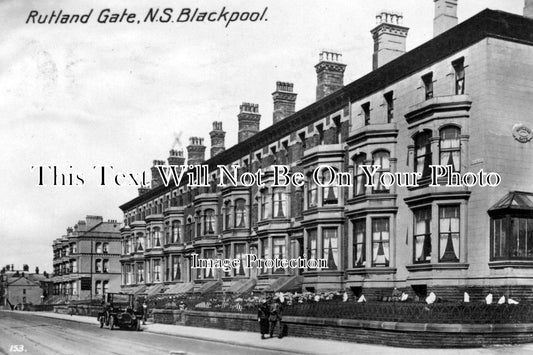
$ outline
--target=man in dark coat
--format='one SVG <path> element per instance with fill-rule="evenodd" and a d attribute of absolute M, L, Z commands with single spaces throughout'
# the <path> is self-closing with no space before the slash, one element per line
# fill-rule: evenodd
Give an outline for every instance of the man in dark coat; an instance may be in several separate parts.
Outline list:
<path fill-rule="evenodd" d="M 269 306 L 264 298 L 259 305 L 258 308 L 258 320 L 260 328 L 261 338 L 261 339 L 265 339 L 265 333 L 266 335 L 269 331 L 269 317 L 270 315 Z"/>
<path fill-rule="evenodd" d="M 270 337 L 272 337 L 277 324 L 279 326 L 278 331 L 278 338 L 282 338 L 283 331 L 282 320 L 282 306 L 280 298 L 276 298 L 274 302 L 271 303 L 270 308 L 270 314 L 269 318 L 270 322 Z"/>

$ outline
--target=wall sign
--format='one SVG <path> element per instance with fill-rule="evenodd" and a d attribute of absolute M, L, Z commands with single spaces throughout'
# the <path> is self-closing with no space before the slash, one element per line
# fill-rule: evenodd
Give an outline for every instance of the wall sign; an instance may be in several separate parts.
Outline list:
<path fill-rule="evenodd" d="M 512 129 L 513 133 L 513 137 L 518 141 L 522 143 L 526 143 L 530 141 L 533 137 L 533 133 L 532 129 L 528 127 L 523 124 L 515 124 Z"/>

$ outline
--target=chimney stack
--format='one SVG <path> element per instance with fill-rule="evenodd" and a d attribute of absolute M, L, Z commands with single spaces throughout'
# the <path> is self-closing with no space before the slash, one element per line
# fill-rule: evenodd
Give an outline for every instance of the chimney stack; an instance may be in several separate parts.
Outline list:
<path fill-rule="evenodd" d="M 87 226 L 87 230 L 89 230 L 100 223 L 103 222 L 103 218 L 102 216 L 88 215 L 86 217 Z"/>
<path fill-rule="evenodd" d="M 434 22 L 434 37 L 435 37 L 457 25 L 458 23 L 457 12 L 458 0 L 434 0 L 435 7 Z"/>
<path fill-rule="evenodd" d="M 319 63 L 315 67 L 317 75 L 316 99 L 317 101 L 340 89 L 344 86 L 343 81 L 343 77 L 346 66 L 346 64 L 341 64 L 342 54 L 329 51 L 322 51 L 319 55 Z"/>
<path fill-rule="evenodd" d="M 226 132 L 222 128 L 222 121 L 213 121 L 213 129 L 210 133 L 211 143 L 211 158 L 225 150 L 225 136 Z"/>
<path fill-rule="evenodd" d="M 395 59 L 406 52 L 406 39 L 409 28 L 403 26 L 403 14 L 385 10 L 376 15 L 377 26 L 370 31 L 373 37 L 374 42 L 373 65 L 373 70 L 374 70 Z"/>
<path fill-rule="evenodd" d="M 155 160 L 153 161 L 153 165 L 151 168 L 151 178 L 152 176 L 151 184 L 151 188 L 153 189 L 163 184 L 162 179 L 157 168 L 157 166 L 161 165 L 165 165 L 165 161 L 163 160 Z"/>
<path fill-rule="evenodd" d="M 190 137 L 189 144 L 186 148 L 188 153 L 188 165 L 201 165 L 205 160 L 205 153 L 206 147 L 203 143 L 203 138 L 197 137 Z"/>
<path fill-rule="evenodd" d="M 242 142 L 259 132 L 260 120 L 261 116 L 258 109 L 258 104 L 248 103 L 244 102 L 239 106 L 240 112 L 238 115 L 238 143 Z"/>
<path fill-rule="evenodd" d="M 295 103 L 297 94 L 293 92 L 293 83 L 283 82 L 278 81 L 276 84 L 276 91 L 272 93 L 274 103 L 273 120 L 273 124 L 274 124 L 291 115 L 295 112 Z"/>
<path fill-rule="evenodd" d="M 524 5 L 523 16 L 529 18 L 533 18 L 533 0 L 525 0 Z"/>
<path fill-rule="evenodd" d="M 168 161 L 168 165 L 184 165 L 185 161 L 185 158 L 182 150 L 171 149 L 169 152 L 169 156 L 167 160 Z"/>
<path fill-rule="evenodd" d="M 150 191 L 150 188 L 146 187 L 147 186 L 143 186 L 138 188 L 138 194 L 139 196 L 144 194 L 149 191 Z"/>

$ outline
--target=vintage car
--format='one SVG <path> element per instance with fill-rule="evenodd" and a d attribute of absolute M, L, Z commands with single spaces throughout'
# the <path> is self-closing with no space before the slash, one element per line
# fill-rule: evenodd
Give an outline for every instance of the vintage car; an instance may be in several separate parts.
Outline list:
<path fill-rule="evenodd" d="M 114 293 L 108 293 L 104 303 L 102 311 L 99 312 L 97 318 L 100 324 L 100 329 L 107 325 L 111 331 L 114 327 L 132 329 L 137 330 L 141 330 L 142 314 L 142 309 L 135 310 L 134 300 L 134 296 L 130 294 Z"/>

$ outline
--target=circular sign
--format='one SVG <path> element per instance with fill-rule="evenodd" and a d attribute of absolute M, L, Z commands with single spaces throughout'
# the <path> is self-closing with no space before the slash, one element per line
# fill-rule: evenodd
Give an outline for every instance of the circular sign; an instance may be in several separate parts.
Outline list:
<path fill-rule="evenodd" d="M 513 137 L 518 141 L 522 143 L 526 143 L 530 141 L 533 137 L 533 133 L 532 129 L 528 127 L 523 124 L 515 124 L 512 129 L 513 133 Z"/>

